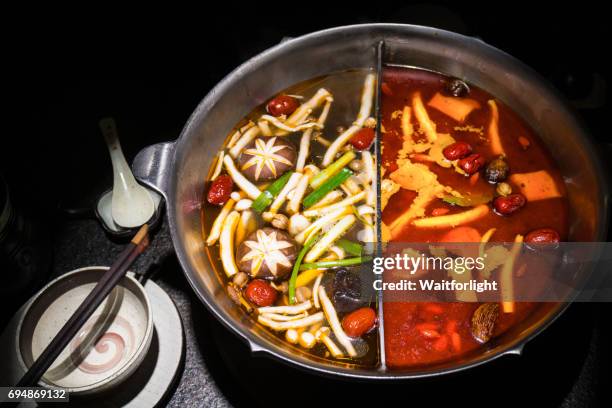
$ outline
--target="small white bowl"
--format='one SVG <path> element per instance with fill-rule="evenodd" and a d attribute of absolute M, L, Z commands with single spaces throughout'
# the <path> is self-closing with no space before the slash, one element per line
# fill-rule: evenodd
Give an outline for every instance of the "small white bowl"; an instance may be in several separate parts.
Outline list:
<path fill-rule="evenodd" d="M 106 391 L 127 379 L 142 362 L 148 351 L 153 335 L 153 322 L 150 303 L 143 287 L 139 282 L 130 276 L 125 276 L 88 320 L 83 327 L 45 374 L 38 384 L 49 388 L 62 388 L 75 395 L 85 395 Z M 108 267 L 87 267 L 72 271 L 52 281 L 36 294 L 33 300 L 29 305 L 18 325 L 16 343 L 18 360 L 24 371 L 44 349 L 90 292 Z"/>

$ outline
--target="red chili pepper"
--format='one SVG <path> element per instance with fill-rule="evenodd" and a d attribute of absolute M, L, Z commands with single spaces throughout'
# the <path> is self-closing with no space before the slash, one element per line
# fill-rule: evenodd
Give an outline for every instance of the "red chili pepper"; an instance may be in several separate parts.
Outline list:
<path fill-rule="evenodd" d="M 368 149 L 371 145 L 374 139 L 375 135 L 374 129 L 370 128 L 362 128 L 353 135 L 349 142 L 355 149 L 360 150 L 364 150 Z"/>

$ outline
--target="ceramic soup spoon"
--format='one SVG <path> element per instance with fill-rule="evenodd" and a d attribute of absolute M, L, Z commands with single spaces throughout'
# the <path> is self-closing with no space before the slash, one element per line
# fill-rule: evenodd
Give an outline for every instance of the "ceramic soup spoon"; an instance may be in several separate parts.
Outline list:
<path fill-rule="evenodd" d="M 113 184 L 112 201 L 112 217 L 117 224 L 125 228 L 132 228 L 140 226 L 146 223 L 153 215 L 155 210 L 153 200 L 149 192 L 136 181 L 130 168 L 125 158 L 120 145 L 115 123 L 112 118 L 106 118 L 101 120 L 99 124 L 107 145 L 110 155 L 113 167 L 114 180 Z"/>

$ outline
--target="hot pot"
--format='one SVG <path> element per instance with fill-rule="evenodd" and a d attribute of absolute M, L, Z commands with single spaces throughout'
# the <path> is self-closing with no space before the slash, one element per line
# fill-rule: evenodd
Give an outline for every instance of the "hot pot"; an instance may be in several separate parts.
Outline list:
<path fill-rule="evenodd" d="M 418 369 L 388 370 L 383 363 L 377 368 L 356 367 L 328 361 L 305 354 L 282 341 L 260 326 L 229 299 L 204 250 L 200 209 L 205 186 L 204 181 L 216 153 L 230 130 L 248 112 L 288 86 L 307 79 L 350 68 L 376 68 L 378 51 L 383 63 L 420 67 L 463 79 L 488 91 L 508 105 L 536 130 L 558 162 L 569 190 L 571 228 L 570 241 L 601 241 L 605 238 L 607 192 L 600 163 L 586 133 L 558 95 L 532 70 L 509 55 L 479 40 L 454 33 L 426 27 L 390 24 L 366 24 L 329 29 L 284 42 L 254 57 L 233 71 L 208 93 L 193 113 L 176 141 L 149 146 L 138 154 L 133 164 L 134 172 L 142 182 L 158 190 L 166 199 L 169 225 L 176 253 L 189 283 L 199 298 L 220 321 L 249 345 L 253 353 L 268 355 L 303 369 L 324 374 L 361 379 L 405 379 L 438 375 L 458 371 L 487 362 L 506 354 L 520 354 L 524 345 L 544 329 L 563 312 L 567 304 L 545 303 L 527 319 L 490 343 L 487 348 L 453 361 Z"/>

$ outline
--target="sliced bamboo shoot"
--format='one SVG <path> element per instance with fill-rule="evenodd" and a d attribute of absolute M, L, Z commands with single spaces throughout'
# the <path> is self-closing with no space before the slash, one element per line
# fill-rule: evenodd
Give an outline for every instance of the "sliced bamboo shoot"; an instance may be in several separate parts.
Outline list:
<path fill-rule="evenodd" d="M 209 180 L 213 181 L 220 175 L 223 165 L 223 159 L 225 154 L 223 150 L 220 150 L 217 155 L 217 159 L 213 173 L 213 174 Z"/>
<path fill-rule="evenodd" d="M 223 268 L 227 276 L 231 277 L 239 272 L 235 260 L 235 232 L 240 216 L 237 211 L 232 211 L 224 221 L 219 240 L 220 244 L 219 250 Z"/>
<path fill-rule="evenodd" d="M 223 224 L 227 216 L 232 209 L 236 201 L 232 199 L 229 199 L 222 208 L 214 221 L 209 234 L 206 240 L 206 245 L 210 246 L 215 244 L 219 238 Z"/>
<path fill-rule="evenodd" d="M 343 330 L 334 307 L 327 295 L 323 286 L 319 286 L 318 290 L 319 292 L 319 297 L 325 316 L 337 339 L 351 357 L 357 356 L 357 354 L 352 344 L 350 339 Z"/>
<path fill-rule="evenodd" d="M 280 322 L 267 318 L 262 315 L 258 315 L 258 322 L 276 331 L 282 331 L 290 329 L 295 329 L 307 327 L 316 323 L 323 321 L 325 317 L 322 311 L 297 320 L 293 320 L 284 322 Z"/>
<path fill-rule="evenodd" d="M 233 147 L 236 143 L 246 131 L 255 125 L 252 121 L 250 121 L 245 125 L 243 126 L 234 133 L 230 139 L 226 147 L 227 148 L 229 149 Z"/>
<path fill-rule="evenodd" d="M 327 214 L 318 219 L 313 223 L 297 235 L 296 234 L 295 239 L 298 243 L 302 244 L 308 240 L 308 238 L 315 234 L 324 228 L 328 225 L 337 221 L 344 216 L 352 213 L 352 210 L 350 206 L 345 206 Z"/>
<path fill-rule="evenodd" d="M 257 229 L 257 218 L 252 210 L 246 210 L 241 213 L 239 222 L 236 231 L 235 244 L 237 248 L 247 236 L 252 233 Z"/>
<path fill-rule="evenodd" d="M 309 209 L 312 210 L 324 207 L 330 204 L 332 204 L 340 200 L 343 196 L 342 192 L 338 190 L 333 190 L 326 195 L 318 202 L 310 207 Z"/>
<path fill-rule="evenodd" d="M 236 158 L 247 145 L 252 141 L 259 135 L 261 131 L 258 126 L 252 126 L 240 137 L 229 151 L 229 153 L 232 158 Z"/>
<path fill-rule="evenodd" d="M 285 185 L 281 190 L 276 198 L 275 198 L 267 212 L 264 212 L 262 215 L 265 221 L 270 222 L 278 212 L 286 200 L 290 192 L 295 189 L 298 183 L 302 176 L 302 174 L 296 172 L 292 174 L 289 179 Z"/>
<path fill-rule="evenodd" d="M 307 122 L 294 126 L 290 126 L 286 124 L 281 121 L 276 117 L 269 115 L 262 115 L 260 120 L 269 122 L 277 128 L 285 132 L 290 133 L 296 132 L 308 129 L 317 128 L 322 128 L 322 125 L 316 122 Z"/>
<path fill-rule="evenodd" d="M 313 129 L 311 128 L 305 131 L 302 135 L 300 142 L 300 147 L 298 157 L 296 163 L 296 172 L 303 172 L 305 164 L 310 152 L 310 146 L 312 138 Z"/>
<path fill-rule="evenodd" d="M 325 101 L 333 96 L 324 88 L 320 88 L 310 99 L 298 107 L 289 117 L 284 123 L 289 126 L 294 126 L 298 124 L 303 122 L 312 111 L 313 111 Z"/>
<path fill-rule="evenodd" d="M 270 313 L 279 314 L 298 314 L 308 310 L 313 306 L 310 300 L 305 301 L 305 302 L 291 306 L 271 306 L 261 307 L 257 309 L 260 314 Z"/>
<path fill-rule="evenodd" d="M 311 263 L 315 261 L 323 255 L 325 251 L 329 249 L 329 247 L 345 233 L 349 230 L 356 221 L 356 217 L 352 214 L 350 214 L 345 216 L 337 223 L 325 234 L 321 237 L 304 258 L 304 263 Z"/>
<path fill-rule="evenodd" d="M 264 313 L 260 315 L 268 319 L 276 321 L 288 321 L 297 320 L 305 317 L 308 316 L 308 312 L 304 312 L 299 314 L 293 315 L 286 315 L 274 313 Z"/>
<path fill-rule="evenodd" d="M 301 177 L 292 193 L 291 197 L 287 205 L 287 212 L 292 215 L 298 213 L 303 199 L 309 184 L 309 181 L 311 177 L 311 172 L 307 172 L 301 175 Z"/>
<path fill-rule="evenodd" d="M 254 200 L 258 198 L 261 193 L 258 187 L 249 181 L 236 167 L 232 158 L 228 155 L 226 155 L 223 160 L 227 171 L 232 178 L 232 179 L 240 189 L 246 193 L 248 197 Z"/>
<path fill-rule="evenodd" d="M 343 357 L 343 354 L 339 347 L 333 341 L 329 336 L 330 329 L 327 327 L 322 327 L 316 331 L 315 338 L 322 342 L 328 349 L 333 357 L 338 358 Z"/>
<path fill-rule="evenodd" d="M 309 209 L 303 212 L 303 215 L 307 217 L 315 217 L 324 215 L 336 210 L 342 208 L 352 205 L 366 198 L 366 191 L 362 191 L 355 195 L 346 198 L 338 202 L 327 206 L 314 209 Z"/>

